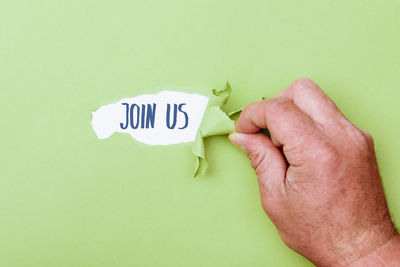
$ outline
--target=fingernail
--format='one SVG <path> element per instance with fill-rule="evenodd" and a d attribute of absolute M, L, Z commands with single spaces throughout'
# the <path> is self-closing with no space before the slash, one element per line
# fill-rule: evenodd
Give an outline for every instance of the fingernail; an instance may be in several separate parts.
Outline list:
<path fill-rule="evenodd" d="M 239 133 L 231 133 L 228 137 L 230 141 L 240 148 L 244 150 L 245 148 L 243 140 L 244 135 Z"/>

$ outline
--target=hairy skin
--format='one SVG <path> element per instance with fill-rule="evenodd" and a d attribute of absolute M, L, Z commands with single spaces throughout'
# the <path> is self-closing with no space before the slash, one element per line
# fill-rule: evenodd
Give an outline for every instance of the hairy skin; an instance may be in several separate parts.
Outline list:
<path fill-rule="evenodd" d="M 400 266 L 400 238 L 391 220 L 380 178 L 371 135 L 353 125 L 339 110 L 333 102 L 313 81 L 303 78 L 294 82 L 274 98 L 253 103 L 245 107 L 240 116 L 236 125 L 236 132 L 229 136 L 230 140 L 246 152 L 257 175 L 260 189 L 262 207 L 275 225 L 282 239 L 288 246 L 319 266 Z M 271 134 L 271 139 L 258 132 L 263 128 L 268 128 Z"/>

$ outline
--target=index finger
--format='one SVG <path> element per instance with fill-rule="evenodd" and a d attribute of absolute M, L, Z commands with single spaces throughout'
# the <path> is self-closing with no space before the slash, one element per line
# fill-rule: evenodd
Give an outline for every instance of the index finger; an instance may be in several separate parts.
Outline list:
<path fill-rule="evenodd" d="M 319 135 L 319 131 L 316 127 L 314 122 L 308 115 L 303 112 L 289 99 L 285 97 L 278 97 L 273 99 L 254 102 L 246 106 L 243 110 L 236 124 L 236 128 L 237 132 L 246 133 L 255 133 L 264 128 L 268 128 L 272 137 L 284 146 L 294 147 L 305 146 L 308 144 Z"/>
<path fill-rule="evenodd" d="M 316 83 L 309 79 L 305 78 L 300 78 L 295 81 L 277 95 L 279 97 L 286 97 L 292 100 L 295 105 L 301 110 L 308 115 L 315 121 L 322 125 L 336 122 L 337 118 L 342 114 L 335 104 Z"/>

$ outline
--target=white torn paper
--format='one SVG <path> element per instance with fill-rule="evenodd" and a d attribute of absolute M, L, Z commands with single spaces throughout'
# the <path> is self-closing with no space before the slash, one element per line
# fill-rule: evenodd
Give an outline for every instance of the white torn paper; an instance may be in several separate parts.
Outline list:
<path fill-rule="evenodd" d="M 199 128 L 207 106 L 209 98 L 204 95 L 165 90 L 155 94 L 145 94 L 130 98 L 125 98 L 115 103 L 102 106 L 92 114 L 92 119 L 91 123 L 94 131 L 99 139 L 109 138 L 114 132 L 126 133 L 135 139 L 143 143 L 151 145 L 167 145 L 195 141 L 196 135 Z"/>

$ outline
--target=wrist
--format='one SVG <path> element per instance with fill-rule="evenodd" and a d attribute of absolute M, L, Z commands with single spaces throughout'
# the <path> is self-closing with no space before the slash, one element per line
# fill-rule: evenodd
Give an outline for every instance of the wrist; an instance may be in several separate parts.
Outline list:
<path fill-rule="evenodd" d="M 360 258 L 354 262 L 348 265 L 352 267 L 365 266 L 400 266 L 400 235 L 396 233 L 393 237 L 370 253 Z"/>
<path fill-rule="evenodd" d="M 374 226 L 370 226 L 368 230 L 355 231 L 351 234 L 344 232 L 340 235 L 337 236 L 336 242 L 333 242 L 331 247 L 323 253 L 315 253 L 313 257 L 308 258 L 318 266 L 324 266 L 341 267 L 348 266 L 353 267 L 364 266 L 400 266 L 400 236 L 397 232 L 391 220 L 385 220 L 385 221 Z M 352 236 L 350 240 L 347 237 Z"/>

